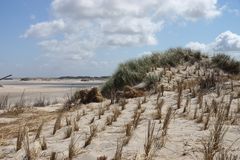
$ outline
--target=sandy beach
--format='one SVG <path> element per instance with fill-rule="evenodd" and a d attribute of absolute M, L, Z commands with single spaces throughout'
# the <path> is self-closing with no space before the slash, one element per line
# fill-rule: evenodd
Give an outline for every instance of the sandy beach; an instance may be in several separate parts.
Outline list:
<path fill-rule="evenodd" d="M 0 84 L 4 86 L 0 88 L 0 97 L 7 96 L 9 97 L 9 101 L 10 103 L 14 103 L 20 99 L 22 94 L 24 93 L 24 97 L 27 102 L 27 103 L 31 103 L 36 99 L 42 97 L 51 102 L 56 101 L 62 102 L 67 96 L 71 96 L 76 90 L 87 88 L 96 87 L 98 87 L 105 82 L 104 81 L 98 80 L 94 81 L 90 81 L 72 80 L 71 79 L 65 80 L 37 80 L 21 81 L 18 79 L 14 79 L 16 80 L 6 80 L 0 81 Z"/>

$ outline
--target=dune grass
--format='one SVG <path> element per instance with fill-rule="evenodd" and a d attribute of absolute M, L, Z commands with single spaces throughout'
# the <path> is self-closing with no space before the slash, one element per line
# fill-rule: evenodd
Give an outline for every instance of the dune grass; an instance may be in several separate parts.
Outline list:
<path fill-rule="evenodd" d="M 200 52 L 193 51 L 189 49 L 175 48 L 174 49 L 170 49 L 162 53 L 161 52 L 157 52 L 150 55 L 141 57 L 141 58 L 130 60 L 125 63 L 120 64 L 118 68 L 112 76 L 104 85 L 101 90 L 102 94 L 106 97 L 110 97 L 110 96 L 113 91 L 122 90 L 124 86 L 128 85 L 131 86 L 135 85 L 141 82 L 145 79 L 148 83 L 149 82 L 149 78 L 151 84 L 156 81 L 160 79 L 159 78 L 153 77 L 147 78 L 147 73 L 158 67 L 167 67 L 171 66 L 173 67 L 177 66 L 177 65 L 185 62 L 189 62 L 192 64 L 197 61 L 201 60 L 201 56 L 202 57 Z"/>

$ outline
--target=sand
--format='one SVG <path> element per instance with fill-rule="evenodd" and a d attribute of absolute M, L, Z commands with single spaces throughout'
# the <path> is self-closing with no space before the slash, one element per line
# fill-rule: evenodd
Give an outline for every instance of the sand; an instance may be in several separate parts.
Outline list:
<path fill-rule="evenodd" d="M 53 127 L 62 105 L 60 104 L 44 107 L 32 108 L 17 116 L 10 114 L 0 114 L 1 118 L 5 121 L 0 125 L 1 144 L 0 148 L 1 152 L 0 159 L 23 159 L 25 155 L 24 147 L 16 152 L 15 148 L 16 144 L 16 137 L 19 125 L 27 125 L 29 129 L 29 137 L 31 151 L 35 153 L 34 158 L 42 160 L 49 159 L 52 152 L 56 152 L 58 160 L 67 159 L 68 155 L 68 149 L 71 138 L 65 138 L 67 129 L 70 127 L 66 125 L 65 117 L 76 119 L 77 114 L 81 114 L 81 118 L 77 123 L 79 127 L 79 131 L 73 131 L 71 136 L 74 140 L 74 144 L 78 152 L 73 159 L 90 160 L 95 160 L 101 156 L 105 156 L 109 159 L 114 158 L 118 143 L 125 138 L 125 128 L 127 123 L 132 122 L 135 111 L 141 112 L 139 122 L 135 129 L 133 129 L 131 138 L 128 143 L 122 149 L 122 160 L 131 160 L 133 159 L 144 160 L 145 156 L 144 145 L 146 142 L 147 129 L 149 120 L 155 125 L 154 135 L 158 135 L 159 128 L 161 128 L 169 106 L 173 109 L 167 133 L 165 147 L 154 149 L 152 159 L 157 160 L 182 160 L 203 159 L 203 153 L 201 152 L 202 144 L 209 134 L 210 130 L 212 129 L 215 118 L 211 116 L 210 121 L 209 129 L 203 130 L 204 121 L 207 119 L 204 113 L 204 118 L 202 123 L 197 123 L 193 118 L 195 108 L 200 106 L 197 102 L 197 97 L 191 99 L 187 112 L 183 114 L 183 108 L 189 95 L 189 91 L 187 89 L 183 91 L 183 98 L 180 109 L 177 109 L 177 92 L 169 89 L 169 91 L 165 91 L 163 96 L 161 97 L 165 102 L 162 109 L 162 116 L 161 123 L 153 117 L 156 112 L 157 94 L 148 93 L 146 98 L 147 102 L 142 104 L 140 109 L 137 109 L 139 100 L 143 101 L 144 97 L 128 99 L 124 110 L 122 110 L 116 121 L 110 125 L 106 125 L 107 117 L 113 116 L 113 110 L 117 108 L 121 111 L 121 106 L 118 104 L 109 105 L 111 101 L 107 100 L 101 103 L 94 103 L 76 106 L 72 110 L 63 112 L 61 123 L 61 128 L 53 135 Z M 239 139 L 240 127 L 239 122 L 240 118 L 240 114 L 236 113 L 237 122 L 232 124 L 227 120 L 225 124 L 228 129 L 224 139 L 223 147 L 230 148 L 231 153 L 240 156 L 240 144 Z M 90 126 L 97 126 L 97 132 L 88 146 L 84 147 L 85 142 L 90 133 Z M 203 100 L 210 104 L 213 98 L 219 101 L 223 96 L 217 97 L 216 93 L 209 92 L 204 95 Z M 36 130 L 43 119 L 45 121 L 40 140 L 33 140 L 36 134 Z M 42 137 L 46 137 L 47 150 L 40 150 L 40 142 Z M 231 113 L 235 113 L 238 103 L 238 99 L 234 99 L 231 105 Z M 221 92 L 226 94 L 224 102 L 229 102 L 230 89 L 225 86 L 225 90 Z M 105 112 L 99 120 L 98 116 L 99 108 L 103 108 Z M 186 72 L 183 71 L 176 75 L 174 81 Z M 94 123 L 89 124 L 94 116 Z M 167 78 L 162 81 L 167 84 Z M 240 83 L 236 81 L 235 83 L 237 87 Z M 233 93 L 237 92 L 236 88 Z M 202 113 L 199 111 L 198 116 Z M 157 142 L 159 139 L 155 139 Z"/>

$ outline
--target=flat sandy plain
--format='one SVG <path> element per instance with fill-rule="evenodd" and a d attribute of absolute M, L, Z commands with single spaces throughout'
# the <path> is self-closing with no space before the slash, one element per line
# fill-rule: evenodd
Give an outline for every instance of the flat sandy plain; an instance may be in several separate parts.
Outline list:
<path fill-rule="evenodd" d="M 16 102 L 20 99 L 22 94 L 24 93 L 24 97 L 28 104 L 29 103 L 33 103 L 33 101 L 40 97 L 44 97 L 47 100 L 51 102 L 56 101 L 56 100 L 61 102 L 68 96 L 69 96 L 79 89 L 86 88 L 97 87 L 101 85 L 101 84 L 105 82 L 100 80 L 94 81 L 83 81 L 74 79 L 62 80 L 38 80 L 20 81 L 19 79 L 16 79 L 12 80 L 6 80 L 0 81 L 0 84 L 4 86 L 0 88 L 0 97 L 6 96 L 6 94 L 9 98 L 9 102 L 12 103 Z"/>

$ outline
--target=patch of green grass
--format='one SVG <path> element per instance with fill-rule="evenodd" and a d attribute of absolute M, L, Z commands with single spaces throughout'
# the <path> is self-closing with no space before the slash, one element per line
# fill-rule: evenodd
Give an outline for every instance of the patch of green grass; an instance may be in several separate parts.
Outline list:
<path fill-rule="evenodd" d="M 236 60 L 235 60 L 228 55 L 222 54 L 218 54 L 212 57 L 212 63 L 217 67 L 228 73 L 234 74 L 238 74 L 240 71 L 240 62 Z"/>
<path fill-rule="evenodd" d="M 102 93 L 105 97 L 109 97 L 111 93 L 111 92 L 115 92 L 118 90 L 122 90 L 126 85 L 133 86 L 141 82 L 145 79 L 149 79 L 150 78 L 146 78 L 148 72 L 158 67 L 167 67 L 171 66 L 174 67 L 180 64 L 185 62 L 189 62 L 192 64 L 197 61 L 201 60 L 202 57 L 200 52 L 196 52 L 189 49 L 175 48 L 166 51 L 162 53 L 161 52 L 157 52 L 153 53 L 150 55 L 144 56 L 140 58 L 131 60 L 126 62 L 119 65 L 118 68 L 112 76 L 103 86 L 101 91 Z M 154 79 L 150 77 L 151 81 Z"/>

